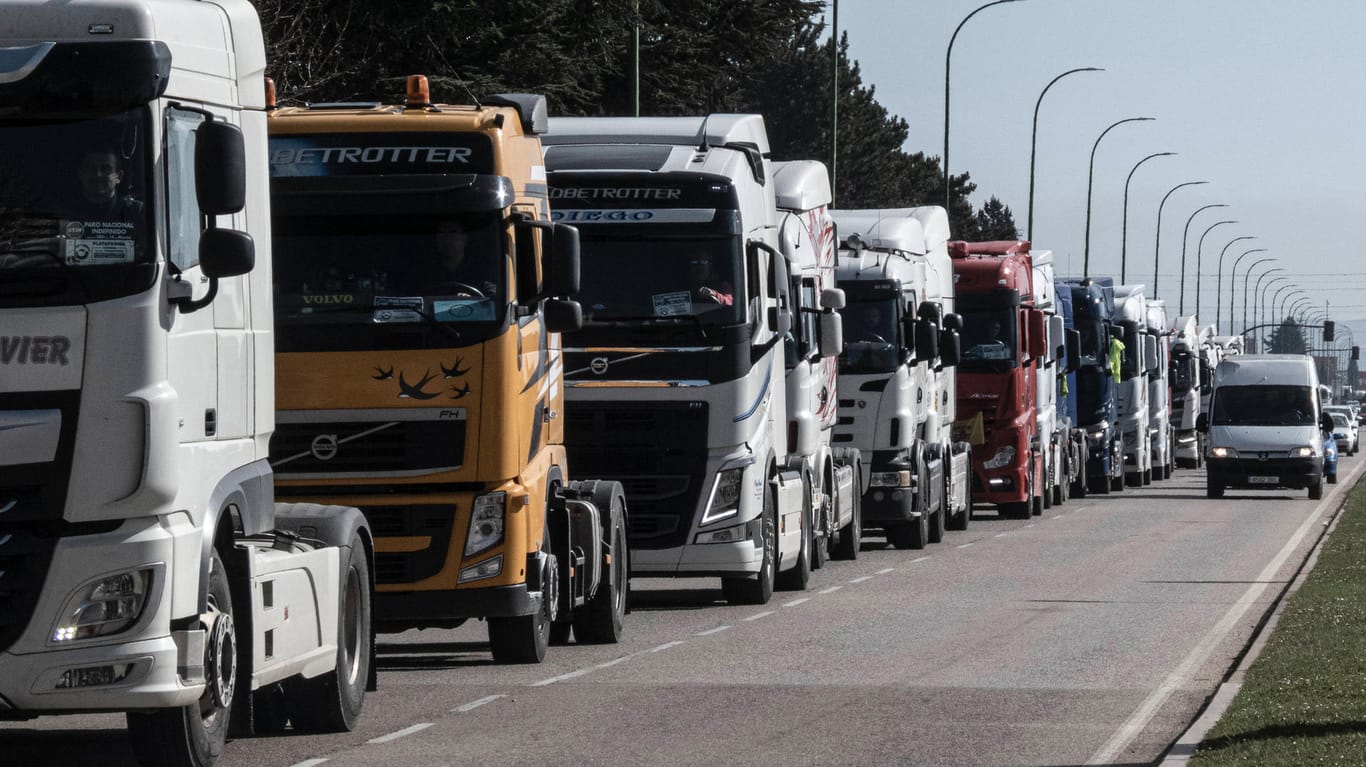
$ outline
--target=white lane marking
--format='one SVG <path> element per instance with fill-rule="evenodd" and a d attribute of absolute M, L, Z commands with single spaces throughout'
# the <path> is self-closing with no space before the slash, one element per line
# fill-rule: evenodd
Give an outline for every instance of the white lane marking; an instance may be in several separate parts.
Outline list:
<path fill-rule="evenodd" d="M 810 597 L 803 597 L 788 602 L 783 604 L 783 607 L 794 607 L 806 602 L 809 601 Z"/>
<path fill-rule="evenodd" d="M 855 578 L 849 581 L 850 584 L 856 584 L 864 582 L 869 580 L 874 576 L 860 576 L 862 577 Z"/>
<path fill-rule="evenodd" d="M 292 767 L 315 767 L 327 762 L 328 758 L 316 758 L 303 761 L 291 766 Z"/>
<path fill-rule="evenodd" d="M 535 687 L 540 687 L 575 678 L 589 673 L 594 669 L 591 667 L 587 667 L 549 678 L 532 683 L 528 686 Z"/>
<path fill-rule="evenodd" d="M 641 654 L 642 653 L 635 653 L 628 655 L 619 657 L 596 665 L 594 668 L 599 669 L 606 669 L 626 661 L 632 659 Z"/>
<path fill-rule="evenodd" d="M 1030 523 L 1025 526 L 1025 528 L 1032 528 L 1036 526 L 1036 523 Z"/>
<path fill-rule="evenodd" d="M 876 575 L 881 575 L 890 573 L 895 571 L 895 567 L 889 567 L 881 570 L 877 571 Z"/>
<path fill-rule="evenodd" d="M 750 616 L 743 619 L 745 621 L 754 621 L 774 614 L 775 611 L 766 611 Z"/>
<path fill-rule="evenodd" d="M 958 549 L 962 549 L 970 547 L 974 545 L 973 541 L 968 543 L 962 544 L 957 546 Z"/>
<path fill-rule="evenodd" d="M 1238 625 L 1246 614 L 1271 584 L 1272 579 L 1310 531 L 1320 527 L 1320 518 L 1331 505 L 1334 509 L 1341 501 L 1336 493 L 1324 498 L 1257 577 L 1248 589 L 1225 614 L 1199 641 L 1182 661 L 1140 705 L 1129 718 L 1089 760 L 1088 765 L 1113 763 L 1146 727 L 1173 692 L 1184 687 L 1186 682 L 1234 627 Z M 1360 474 L 1360 467 L 1353 473 Z"/>
<path fill-rule="evenodd" d="M 922 556 L 915 559 L 911 560 L 911 564 L 922 562 L 932 558 L 927 554 L 926 556 Z"/>
<path fill-rule="evenodd" d="M 1053 519 L 1060 519 L 1067 515 L 1064 514 L 1066 513 L 1059 513 L 1061 514 L 1054 515 L 1050 518 Z"/>
<path fill-rule="evenodd" d="M 697 633 L 695 636 L 710 636 L 722 632 L 731 628 L 731 625 L 723 625 L 718 627 Z"/>
<path fill-rule="evenodd" d="M 817 593 L 823 595 L 828 594 L 841 589 L 843 586 L 835 585 L 822 590 Z"/>
<path fill-rule="evenodd" d="M 507 696 L 500 694 L 494 694 L 459 706 L 449 710 L 452 712 L 465 713 L 492 702 Z"/>
<path fill-rule="evenodd" d="M 366 742 L 369 744 L 381 744 L 390 742 L 421 731 L 433 726 L 433 723 L 419 723 L 411 726 L 402 730 L 372 739 Z"/>
<path fill-rule="evenodd" d="M 682 640 L 675 640 L 658 646 L 651 649 L 650 652 L 655 653 L 663 651 L 686 643 Z"/>
<path fill-rule="evenodd" d="M 1009 534 L 1004 532 L 1003 533 L 999 533 L 994 535 L 993 538 L 1001 538 L 1005 537 Z"/>

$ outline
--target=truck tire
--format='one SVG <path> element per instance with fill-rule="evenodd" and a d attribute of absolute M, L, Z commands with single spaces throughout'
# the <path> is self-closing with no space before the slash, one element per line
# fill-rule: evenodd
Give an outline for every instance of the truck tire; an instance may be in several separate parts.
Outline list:
<path fill-rule="evenodd" d="M 611 563 L 606 566 L 606 578 L 600 583 L 594 596 L 583 608 L 576 610 L 572 618 L 574 636 L 579 644 L 617 644 L 622 637 L 629 587 L 629 551 L 626 532 L 626 504 L 622 487 L 618 482 L 598 481 L 591 486 L 593 504 L 599 508 L 602 517 L 608 520 L 608 528 L 604 532 Z"/>
<path fill-rule="evenodd" d="M 950 518 L 948 529 L 956 531 L 964 531 L 968 529 L 972 516 L 972 507 L 973 503 L 972 496 L 973 488 L 970 468 L 969 475 L 966 479 L 962 511 Z M 971 456 L 969 451 L 967 458 L 969 467 L 971 463 Z"/>
<path fill-rule="evenodd" d="M 238 689 L 238 649 L 233 613 L 231 590 L 223 559 L 215 547 L 211 556 L 207 598 L 209 610 L 217 616 L 205 649 L 206 690 L 198 701 L 184 707 L 146 712 L 127 712 L 126 719 L 131 744 L 139 763 L 145 767 L 210 767 L 220 756 L 226 742 L 234 699 Z"/>
<path fill-rule="evenodd" d="M 815 525 L 813 529 L 813 545 L 811 557 L 811 570 L 819 570 L 824 566 L 829 557 L 830 544 L 834 535 L 834 519 L 836 503 L 831 469 L 822 472 L 821 490 L 822 506 L 814 511 Z"/>
<path fill-rule="evenodd" d="M 919 550 L 925 548 L 929 539 L 929 521 L 930 511 L 927 497 L 928 481 L 928 471 L 922 454 L 917 462 L 919 468 L 915 503 L 919 514 L 917 519 L 888 526 L 886 532 L 888 541 L 894 548 L 904 550 Z"/>
<path fill-rule="evenodd" d="M 1323 496 L 1323 483 L 1321 477 L 1308 486 L 1308 498 L 1312 500 L 1320 500 Z"/>
<path fill-rule="evenodd" d="M 530 664 L 543 662 L 549 644 L 552 624 L 552 611 L 559 592 L 558 574 L 559 568 L 555 555 L 551 552 L 547 559 L 546 573 L 542 577 L 543 587 L 540 609 L 529 615 L 502 617 L 490 617 L 487 622 L 489 640 L 494 661 L 503 664 Z M 550 538 L 548 530 L 543 537 L 543 547 L 549 547 Z"/>
<path fill-rule="evenodd" d="M 861 501 L 862 497 L 861 472 L 861 467 L 855 465 L 853 474 L 852 497 L 852 519 L 839 532 L 839 539 L 832 552 L 832 558 L 839 560 L 856 560 L 861 546 Z"/>
<path fill-rule="evenodd" d="M 761 531 L 763 551 L 760 571 L 756 577 L 727 577 L 722 579 L 722 589 L 725 599 L 732 604 L 764 605 L 768 603 L 772 598 L 776 565 L 776 539 L 775 504 L 772 488 L 767 488 L 764 494 L 763 509 L 761 513 Z"/>
<path fill-rule="evenodd" d="M 285 699 L 294 728 L 299 731 L 312 733 L 345 732 L 352 730 L 362 710 L 371 659 L 371 600 L 372 588 L 368 554 L 359 533 L 353 533 L 343 573 L 341 601 L 338 611 L 338 646 L 335 669 L 312 679 L 292 679 L 285 684 Z"/>
<path fill-rule="evenodd" d="M 814 538 L 811 510 L 809 506 L 809 493 L 806 497 L 801 514 L 801 533 L 799 537 L 799 548 L 796 562 L 791 568 L 778 574 L 775 583 L 777 589 L 787 591 L 805 591 L 809 583 L 812 569 L 811 560 Z"/>

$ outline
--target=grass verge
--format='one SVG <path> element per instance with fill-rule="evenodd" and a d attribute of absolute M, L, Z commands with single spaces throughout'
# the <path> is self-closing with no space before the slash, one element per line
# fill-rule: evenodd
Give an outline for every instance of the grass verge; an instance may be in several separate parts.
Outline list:
<path fill-rule="evenodd" d="M 1229 708 L 1202 741 L 1191 763 L 1200 767 L 1221 767 L 1225 765 L 1366 765 L 1366 481 L 1351 490 L 1336 528 L 1325 542 L 1316 565 L 1300 588 L 1291 596 L 1262 653 L 1248 669 L 1242 687 Z"/>

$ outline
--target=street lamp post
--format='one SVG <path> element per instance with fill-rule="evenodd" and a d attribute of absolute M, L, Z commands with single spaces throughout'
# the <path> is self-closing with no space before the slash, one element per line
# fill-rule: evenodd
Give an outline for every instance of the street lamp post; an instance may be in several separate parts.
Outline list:
<path fill-rule="evenodd" d="M 1201 273 L 1202 265 L 1202 252 L 1203 242 L 1206 236 L 1216 227 L 1226 224 L 1239 223 L 1235 220 L 1225 220 L 1212 225 L 1204 232 L 1198 242 L 1197 249 L 1197 260 L 1195 300 L 1195 314 L 1198 318 L 1200 314 Z M 1184 270 L 1183 268 L 1182 277 L 1184 283 Z M 1217 324 L 1217 315 L 1216 313 L 1215 324 Z M 1181 293 L 1184 297 L 1184 288 Z"/>
<path fill-rule="evenodd" d="M 1127 284 L 1127 206 L 1129 194 L 1129 185 L 1135 173 L 1140 166 L 1152 159 L 1165 156 L 1175 156 L 1175 152 L 1161 152 L 1148 155 L 1136 163 L 1127 176 L 1124 189 L 1122 223 L 1121 248 L 1121 284 Z"/>
<path fill-rule="evenodd" d="M 1007 3 L 1018 2 L 1023 0 L 995 0 L 984 4 L 971 12 L 959 23 L 950 39 L 946 53 L 945 74 L 944 144 L 943 163 L 945 194 L 945 209 L 951 213 L 951 198 L 949 152 L 950 122 L 950 78 L 951 56 L 954 43 L 963 26 L 974 16 L 987 8 Z"/>
<path fill-rule="evenodd" d="M 1158 277 L 1159 273 L 1162 212 L 1167 201 L 1175 192 L 1184 187 L 1195 185 L 1207 184 L 1207 181 L 1190 181 L 1176 185 L 1165 195 L 1159 205 L 1157 217 L 1154 260 L 1153 298 L 1157 298 Z"/>
<path fill-rule="evenodd" d="M 1218 323 L 1221 317 L 1222 309 L 1221 301 L 1222 293 L 1222 263 L 1229 248 L 1236 242 L 1255 239 L 1255 236 L 1241 236 L 1229 241 L 1221 250 L 1217 265 L 1216 298 L 1216 307 L 1215 322 Z M 1231 319 L 1228 328 L 1230 332 L 1232 328 Z M 1197 281 L 1197 293 L 1199 292 L 1198 283 Z"/>
<path fill-rule="evenodd" d="M 1248 317 L 1249 293 L 1248 289 L 1250 277 L 1253 270 L 1258 266 L 1262 264 L 1278 260 L 1275 256 L 1260 259 L 1249 266 L 1245 274 L 1244 287 L 1244 300 L 1242 322 L 1244 328 L 1250 327 L 1248 323 Z M 1273 271 L 1282 271 L 1280 267 L 1268 270 L 1264 275 Z"/>
<path fill-rule="evenodd" d="M 1045 95 L 1051 87 L 1061 79 L 1069 75 L 1080 72 L 1105 71 L 1101 68 L 1091 67 L 1084 67 L 1069 70 L 1058 75 L 1045 86 L 1037 99 L 1033 117 L 1033 127 L 1031 135 L 1030 177 L 1029 186 L 1028 213 L 1026 238 L 1032 241 L 1033 237 L 1035 174 L 1036 144 L 1039 114 L 1040 108 Z"/>
<path fill-rule="evenodd" d="M 1277 299 L 1275 303 L 1275 312 L 1270 319 L 1277 323 L 1282 323 L 1288 319 L 1286 312 L 1287 305 L 1293 297 L 1307 295 L 1303 289 L 1296 287 L 1284 295 L 1284 297 L 1280 297 L 1280 292 L 1277 293 Z"/>
<path fill-rule="evenodd" d="M 1266 286 L 1254 297 L 1254 327 L 1262 324 L 1267 320 L 1267 315 L 1274 305 L 1268 306 L 1268 299 L 1273 287 L 1279 284 L 1276 290 L 1292 285 L 1289 275 L 1279 275 L 1267 281 Z M 1259 349 L 1262 344 L 1258 343 Z"/>
<path fill-rule="evenodd" d="M 1184 279 L 1186 264 L 1186 258 L 1189 229 L 1195 217 L 1204 211 L 1213 208 L 1228 207 L 1227 204 L 1216 203 L 1203 206 L 1195 210 L 1189 217 L 1183 230 L 1182 253 L 1180 271 L 1180 293 L 1181 303 L 1179 311 L 1179 316 L 1184 316 Z"/>
<path fill-rule="evenodd" d="M 1095 154 L 1102 139 L 1114 128 L 1125 123 L 1143 121 L 1151 121 L 1155 118 L 1147 117 L 1135 117 L 1118 120 L 1107 127 L 1097 138 L 1091 151 L 1088 172 L 1087 203 L 1086 212 L 1083 277 L 1089 277 L 1089 245 L 1090 239 L 1091 205 Z"/>
<path fill-rule="evenodd" d="M 1235 261 L 1231 269 L 1230 300 L 1230 310 L 1228 326 L 1230 330 L 1234 327 L 1234 312 L 1236 277 L 1236 269 L 1244 257 L 1253 253 L 1262 252 L 1267 252 L 1268 248 L 1256 248 L 1247 251 L 1240 255 Z"/>

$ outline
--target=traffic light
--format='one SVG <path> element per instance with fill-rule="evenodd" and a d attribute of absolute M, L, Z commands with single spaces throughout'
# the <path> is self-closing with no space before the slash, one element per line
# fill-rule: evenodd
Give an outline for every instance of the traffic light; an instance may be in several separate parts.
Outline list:
<path fill-rule="evenodd" d="M 1360 359 L 1360 346 L 1353 346 L 1351 349 L 1351 354 L 1350 359 L 1355 361 Z"/>
<path fill-rule="evenodd" d="M 1323 341 L 1327 343 L 1335 341 L 1335 334 L 1334 330 L 1335 326 L 1334 322 L 1330 320 L 1325 320 L 1323 323 Z"/>

